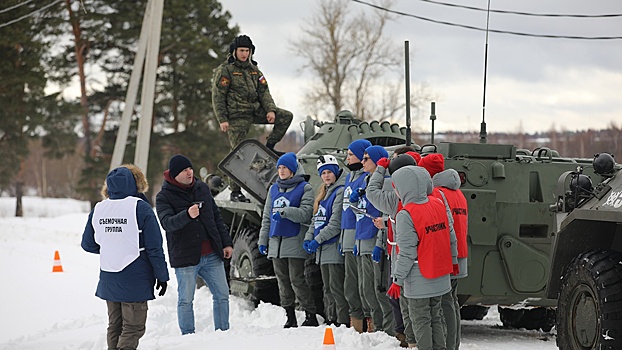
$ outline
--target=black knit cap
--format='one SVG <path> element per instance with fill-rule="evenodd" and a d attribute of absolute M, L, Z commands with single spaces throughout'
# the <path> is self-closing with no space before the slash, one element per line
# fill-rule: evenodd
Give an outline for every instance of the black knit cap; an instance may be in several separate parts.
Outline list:
<path fill-rule="evenodd" d="M 178 154 L 174 156 L 169 160 L 169 175 L 173 178 L 174 178 L 178 175 L 184 170 L 189 167 L 192 168 L 192 164 L 188 158 L 182 155 Z"/>
<path fill-rule="evenodd" d="M 251 54 L 255 54 L 255 47 L 253 44 L 251 38 L 246 35 L 241 35 L 237 37 L 236 37 L 232 43 L 230 44 L 229 53 L 233 53 L 236 49 L 241 47 L 248 48 L 251 50 Z"/>
<path fill-rule="evenodd" d="M 413 157 L 407 154 L 401 154 L 391 160 L 388 167 L 389 175 L 391 175 L 400 168 L 405 166 L 416 165 L 416 163 Z"/>

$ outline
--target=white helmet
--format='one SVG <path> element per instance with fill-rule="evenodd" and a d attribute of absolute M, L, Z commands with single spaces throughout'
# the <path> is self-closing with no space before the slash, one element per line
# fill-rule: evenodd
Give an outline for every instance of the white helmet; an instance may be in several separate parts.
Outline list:
<path fill-rule="evenodd" d="M 320 155 L 317 161 L 317 169 L 319 170 L 321 166 L 328 165 L 334 164 L 333 165 L 339 166 L 339 164 L 335 156 L 331 155 Z"/>

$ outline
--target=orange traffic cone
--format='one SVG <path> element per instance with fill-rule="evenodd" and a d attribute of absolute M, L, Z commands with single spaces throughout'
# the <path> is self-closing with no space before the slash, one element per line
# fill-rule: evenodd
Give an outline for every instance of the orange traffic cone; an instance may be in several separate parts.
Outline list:
<path fill-rule="evenodd" d="M 335 344 L 333 333 L 333 331 L 331 327 L 326 327 L 325 332 L 323 344 L 323 350 L 334 350 L 336 349 Z"/>
<path fill-rule="evenodd" d="M 56 250 L 54 256 L 54 262 L 52 272 L 63 272 L 63 270 L 59 254 L 58 250 Z"/>

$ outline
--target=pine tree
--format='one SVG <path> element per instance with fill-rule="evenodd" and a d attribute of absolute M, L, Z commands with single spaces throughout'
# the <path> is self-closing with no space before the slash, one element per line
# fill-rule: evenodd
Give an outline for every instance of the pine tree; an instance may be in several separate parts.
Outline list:
<path fill-rule="evenodd" d="M 21 200 L 23 180 L 23 163 L 28 153 L 28 138 L 36 136 L 42 121 L 41 107 L 46 79 L 41 63 L 42 54 L 46 48 L 38 34 L 36 23 L 38 19 L 33 15 L 27 16 L 35 11 L 37 5 L 31 4 L 16 7 L 18 0 L 3 1 L 3 9 L 11 9 L 0 13 L 0 81 L 0 146 L 2 157 L 0 164 L 0 188 L 7 188 L 12 182 L 15 186 L 15 194 L 17 198 L 16 216 L 22 216 Z M 23 20 L 15 21 L 23 16 Z"/>

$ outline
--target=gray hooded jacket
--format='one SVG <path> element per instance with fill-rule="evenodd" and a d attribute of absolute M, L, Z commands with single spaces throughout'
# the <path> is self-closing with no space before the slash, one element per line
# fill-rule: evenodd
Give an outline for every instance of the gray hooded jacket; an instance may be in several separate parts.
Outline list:
<path fill-rule="evenodd" d="M 288 207 L 280 209 L 282 219 L 286 218 L 296 223 L 300 223 L 300 232 L 296 236 L 288 237 L 279 236 L 269 237 L 269 234 L 272 214 L 271 209 L 273 201 L 269 193 L 265 201 L 261 227 L 259 236 L 258 245 L 264 245 L 268 246 L 268 258 L 297 258 L 306 259 L 309 255 L 302 247 L 303 241 L 310 222 L 312 217 L 314 198 L 314 192 L 311 184 L 305 184 L 304 190 L 299 207 Z M 304 168 L 298 163 L 297 171 L 294 176 L 305 176 Z M 291 191 L 295 188 L 290 188 L 285 191 Z"/>
<path fill-rule="evenodd" d="M 367 198 L 372 204 L 376 208 L 386 215 L 387 215 L 386 219 L 394 219 L 397 212 L 399 198 L 392 188 L 392 181 L 390 177 L 387 177 L 387 170 L 381 166 L 377 166 L 375 171 L 370 176 L 366 191 Z M 390 248 L 392 256 L 395 252 L 395 245 L 387 247 L 387 229 L 383 229 L 381 234 L 378 235 L 378 239 L 375 245 L 384 248 L 385 252 Z M 382 238 L 383 242 L 379 242 Z"/>
<path fill-rule="evenodd" d="M 404 288 L 404 296 L 408 298 L 427 298 L 443 295 L 451 290 L 449 274 L 435 278 L 430 279 L 423 277 L 419 267 L 417 249 L 419 241 L 412 219 L 408 211 L 404 210 L 396 214 L 396 237 L 397 243 L 400 248 L 395 266 L 394 277 L 394 282 Z M 410 203 L 423 204 L 429 201 L 428 195 L 432 188 L 432 182 L 428 172 L 423 168 L 415 166 L 406 166 L 394 172 L 392 177 L 397 192 L 403 203 Z M 453 263 L 457 263 L 457 249 L 455 233 L 450 224 L 450 238 Z"/>
<path fill-rule="evenodd" d="M 340 234 L 341 230 L 341 222 L 343 195 L 343 186 L 345 182 L 346 174 L 342 170 L 340 175 L 337 179 L 335 183 L 328 188 L 324 199 L 328 197 L 336 190 L 336 195 L 333 203 L 331 216 L 327 225 L 321 229 L 316 239 L 320 244 Z M 344 264 L 344 258 L 338 250 L 338 240 L 330 244 L 320 245 L 315 254 L 315 259 L 316 263 L 321 265 L 326 264 Z M 314 239 L 314 225 L 313 218 L 305 237 L 305 241 Z"/>
<path fill-rule="evenodd" d="M 434 175 L 432 179 L 434 187 L 440 187 L 442 192 L 442 187 L 444 187 L 453 190 L 459 190 L 461 184 L 458 172 L 453 169 L 447 169 L 443 171 Z M 451 276 L 452 279 L 459 278 L 463 278 L 468 276 L 468 269 L 467 258 L 458 258 L 459 274 L 455 276 Z M 450 223 L 453 227 L 453 216 L 449 214 Z M 449 206 L 446 200 L 444 205 Z M 450 210 L 451 213 L 451 207 Z"/>

